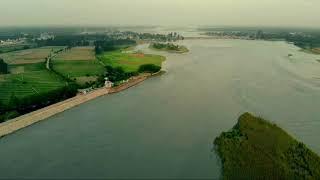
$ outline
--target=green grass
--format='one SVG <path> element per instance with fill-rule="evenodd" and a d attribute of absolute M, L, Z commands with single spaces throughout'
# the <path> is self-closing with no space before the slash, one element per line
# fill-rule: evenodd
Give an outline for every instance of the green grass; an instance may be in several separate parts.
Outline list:
<path fill-rule="evenodd" d="M 137 72 L 140 66 L 146 64 L 153 64 L 161 67 L 163 61 L 165 61 L 165 57 L 157 55 L 144 54 L 140 53 L 123 53 L 119 50 L 116 51 L 106 52 L 102 55 L 98 56 L 99 60 L 100 60 L 106 65 L 110 65 L 114 67 L 121 67 L 127 72 Z"/>
<path fill-rule="evenodd" d="M 301 143 L 297 141 L 276 125 L 270 123 L 265 120 L 253 116 L 247 113 L 240 117 L 236 126 L 229 132 L 224 133 L 219 137 L 215 139 L 216 149 L 222 160 L 223 168 L 223 178 L 226 179 L 320 179 L 320 157 L 318 156 Z"/>
<path fill-rule="evenodd" d="M 10 65 L 10 69 L 11 68 L 23 67 L 24 71 L 20 73 L 14 74 L 0 75 L 0 100 L 6 103 L 9 99 L 13 93 L 19 98 L 25 97 L 31 95 L 43 92 L 47 92 L 61 87 L 65 85 L 65 83 L 60 77 L 53 73 L 45 69 L 44 63 L 34 63 L 36 64 L 14 65 Z"/>
<path fill-rule="evenodd" d="M 104 67 L 96 60 L 74 60 L 70 61 L 64 60 L 53 60 L 52 62 L 52 66 L 54 70 L 66 77 L 71 79 L 83 77 L 88 76 L 98 76 L 104 73 Z"/>

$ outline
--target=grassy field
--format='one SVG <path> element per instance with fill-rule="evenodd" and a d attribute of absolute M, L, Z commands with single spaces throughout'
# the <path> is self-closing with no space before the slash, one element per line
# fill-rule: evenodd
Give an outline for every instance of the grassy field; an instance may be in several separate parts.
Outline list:
<path fill-rule="evenodd" d="M 29 49 L 25 50 L 17 51 L 1 54 L 0 53 L 0 57 L 4 59 L 8 64 L 30 64 L 35 63 L 44 62 L 46 57 L 50 54 L 51 51 L 53 51 L 63 48 L 61 47 L 42 47 L 44 48 Z"/>
<path fill-rule="evenodd" d="M 82 85 L 86 83 L 87 82 L 92 82 L 96 80 L 97 76 L 101 75 L 104 71 L 104 67 L 100 63 L 95 57 L 94 47 L 74 47 L 72 49 L 62 53 L 55 57 L 52 61 L 52 67 L 55 71 L 64 76 L 70 79 L 75 80 L 78 84 Z"/>
<path fill-rule="evenodd" d="M 92 61 L 84 60 L 75 60 L 71 61 L 65 60 L 54 60 L 53 59 L 52 64 L 53 69 L 61 74 L 66 77 L 77 81 L 77 82 L 81 84 L 95 80 L 95 76 L 96 77 L 100 75 L 104 72 L 104 67 L 96 60 L 90 60 Z"/>
<path fill-rule="evenodd" d="M 222 133 L 222 135 L 215 140 L 216 149 L 222 160 L 223 168 L 223 178 L 226 179 L 320 179 L 320 157 L 307 148 L 304 144 L 298 142 L 279 127 L 264 120 L 253 116 L 247 113 L 240 117 L 238 123 L 230 132 Z"/>
<path fill-rule="evenodd" d="M 61 60 L 66 60 L 70 61 L 74 60 L 78 61 L 79 60 L 95 60 L 95 56 L 94 47 L 75 47 L 65 52 L 59 54 L 56 58 L 56 59 Z"/>
<path fill-rule="evenodd" d="M 43 92 L 47 92 L 58 88 L 64 86 L 64 81 L 60 77 L 53 73 L 45 69 L 44 63 L 34 63 L 36 64 L 14 65 L 9 66 L 15 69 L 19 67 L 23 68 L 23 72 L 18 73 L 14 74 L 0 75 L 0 100 L 5 103 L 8 101 L 12 94 L 13 94 L 19 98 L 25 97 L 31 95 Z"/>
<path fill-rule="evenodd" d="M 44 47 L 40 48 L 24 50 L 1 54 L 0 55 L 4 60 L 8 63 L 9 67 L 10 74 L 0 75 L 0 101 L 6 103 L 13 94 L 19 98 L 25 97 L 31 95 L 39 93 L 51 91 L 61 87 L 65 85 L 65 82 L 60 77 L 53 73 L 47 70 L 45 66 L 45 58 L 50 54 L 52 50 L 57 50 L 62 47 Z"/>
<path fill-rule="evenodd" d="M 98 57 L 105 65 L 110 65 L 114 67 L 121 67 L 127 72 L 134 72 L 138 71 L 139 67 L 144 64 L 153 64 L 159 66 L 161 66 L 162 62 L 165 61 L 165 57 L 157 55 L 153 55 L 138 53 L 123 53 L 119 50 L 116 51 L 106 52 Z"/>

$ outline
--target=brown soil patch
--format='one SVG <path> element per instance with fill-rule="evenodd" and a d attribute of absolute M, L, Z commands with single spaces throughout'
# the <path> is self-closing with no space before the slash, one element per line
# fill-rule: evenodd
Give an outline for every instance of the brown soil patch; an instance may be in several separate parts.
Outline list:
<path fill-rule="evenodd" d="M 132 54 L 129 56 L 140 58 L 144 58 L 145 56 L 145 54 L 141 53 L 135 53 L 137 54 Z"/>

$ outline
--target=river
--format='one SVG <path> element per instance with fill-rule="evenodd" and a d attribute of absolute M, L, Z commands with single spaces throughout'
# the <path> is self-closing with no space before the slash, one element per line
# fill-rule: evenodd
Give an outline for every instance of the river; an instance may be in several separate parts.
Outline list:
<path fill-rule="evenodd" d="M 213 151 L 213 140 L 222 132 L 230 129 L 237 121 L 238 116 L 247 111 L 271 120 L 283 128 L 299 140 L 308 145 L 311 149 L 320 154 L 319 132 L 320 128 L 320 63 L 316 61 L 320 56 L 303 53 L 295 46 L 282 42 L 253 41 L 237 40 L 188 40 L 183 42 L 190 50 L 189 54 L 177 54 L 159 53 L 167 56 L 167 60 L 163 67 L 169 72 L 161 76 L 150 79 L 138 86 L 117 94 L 99 98 L 55 116 L 47 120 L 0 139 L 0 177 L 55 178 L 126 178 L 130 177 L 143 178 L 207 178 L 216 179 L 220 177 L 221 167 L 219 159 Z M 137 48 L 150 52 L 145 44 Z M 293 54 L 292 58 L 287 56 Z"/>

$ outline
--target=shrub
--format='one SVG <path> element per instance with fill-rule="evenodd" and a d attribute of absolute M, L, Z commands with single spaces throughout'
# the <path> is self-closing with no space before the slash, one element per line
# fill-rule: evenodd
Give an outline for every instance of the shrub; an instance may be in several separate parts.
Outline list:
<path fill-rule="evenodd" d="M 141 65 L 139 68 L 138 72 L 141 73 L 145 73 L 143 72 L 150 73 L 155 73 L 160 71 L 161 69 L 161 67 L 153 64 L 144 64 L 146 65 Z"/>

